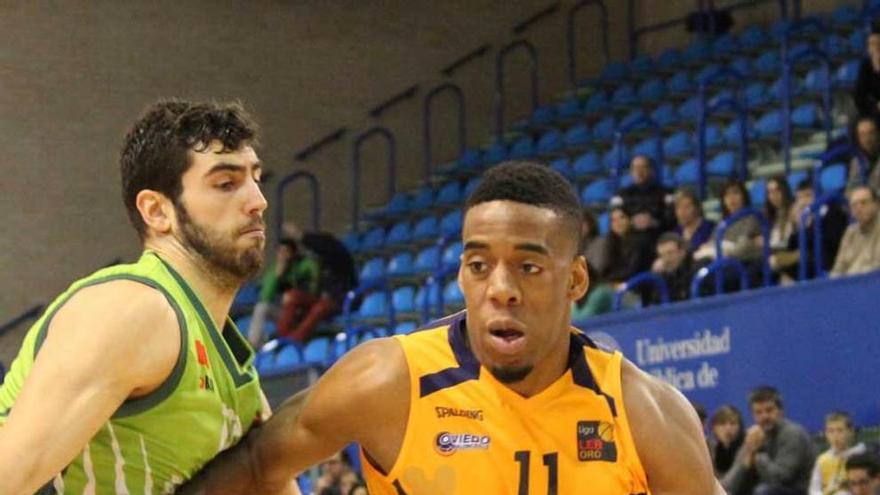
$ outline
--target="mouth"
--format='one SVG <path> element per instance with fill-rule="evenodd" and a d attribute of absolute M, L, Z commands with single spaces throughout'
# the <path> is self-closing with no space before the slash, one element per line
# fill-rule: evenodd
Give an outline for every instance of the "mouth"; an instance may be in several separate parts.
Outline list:
<path fill-rule="evenodd" d="M 489 327 L 489 340 L 492 347 L 498 354 L 511 355 L 518 354 L 523 351 L 527 339 L 522 325 L 515 321 L 503 320 L 505 321 L 490 322 Z"/>

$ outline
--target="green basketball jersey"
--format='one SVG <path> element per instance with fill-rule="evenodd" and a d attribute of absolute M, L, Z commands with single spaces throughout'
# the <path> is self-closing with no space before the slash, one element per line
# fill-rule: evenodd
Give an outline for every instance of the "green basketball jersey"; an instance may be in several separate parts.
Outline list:
<path fill-rule="evenodd" d="M 30 371 L 54 314 L 79 289 L 113 280 L 125 279 L 142 283 L 162 292 L 176 312 L 180 327 L 181 351 L 172 373 L 159 389 L 146 396 L 126 401 L 90 441 L 83 450 L 41 493 L 112 494 L 156 494 L 173 493 L 174 487 L 190 477 L 219 452 L 235 444 L 253 424 L 261 409 L 261 393 L 257 374 L 252 364 L 254 352 L 230 320 L 223 330 L 216 327 L 199 298 L 175 270 L 152 252 L 146 251 L 137 263 L 106 268 L 76 282 L 52 303 L 28 332 L 18 355 L 0 388 L 0 428 L 5 421 Z"/>

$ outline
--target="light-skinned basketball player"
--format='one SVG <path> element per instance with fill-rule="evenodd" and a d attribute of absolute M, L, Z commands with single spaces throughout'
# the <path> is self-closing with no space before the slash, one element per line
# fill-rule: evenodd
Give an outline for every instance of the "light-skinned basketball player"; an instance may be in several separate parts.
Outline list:
<path fill-rule="evenodd" d="M 532 163 L 508 163 L 491 169 L 467 202 L 462 237 L 464 249 L 458 280 L 465 296 L 466 310 L 409 335 L 370 341 L 345 354 L 315 385 L 282 405 L 271 420 L 215 460 L 181 492 L 217 494 L 271 494 L 285 488 L 292 476 L 353 441 L 361 444 L 365 478 L 372 495 L 571 495 L 582 493 L 609 495 L 723 495 L 723 489 L 716 482 L 698 418 L 687 400 L 671 387 L 640 371 L 618 353 L 602 350 L 570 325 L 570 307 L 588 288 L 586 263 L 579 249 L 580 205 L 569 183 L 546 166 Z"/>
<path fill-rule="evenodd" d="M 267 203 L 259 187 L 260 163 L 254 150 L 255 126 L 238 105 L 196 104 L 172 100 L 153 105 L 127 134 L 121 157 L 123 199 L 129 215 L 143 242 L 144 253 L 136 263 L 111 267 L 76 282 L 52 304 L 30 330 L 0 390 L 0 494 L 63 493 L 170 493 L 221 450 L 235 444 L 254 424 L 269 415 L 252 362 L 253 351 L 228 321 L 228 312 L 238 287 L 262 266 L 265 237 L 262 215 Z M 289 485 L 281 493 L 298 493 Z"/>

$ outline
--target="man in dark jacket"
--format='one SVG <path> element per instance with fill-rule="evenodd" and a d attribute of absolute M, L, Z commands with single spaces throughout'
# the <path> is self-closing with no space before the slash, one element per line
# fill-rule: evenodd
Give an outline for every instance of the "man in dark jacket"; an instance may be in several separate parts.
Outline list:
<path fill-rule="evenodd" d="M 874 25 L 867 41 L 867 56 L 863 58 L 860 65 L 856 84 L 853 95 L 854 102 L 860 116 L 880 116 L 880 29 Z"/>
<path fill-rule="evenodd" d="M 637 155 L 632 159 L 630 167 L 630 174 L 633 184 L 620 190 L 611 200 L 611 207 L 621 206 L 631 218 L 633 230 L 651 233 L 652 241 L 656 240 L 662 232 L 672 230 L 676 224 L 674 213 L 672 192 L 666 188 L 656 180 L 655 165 L 651 159 L 643 155 Z"/>
<path fill-rule="evenodd" d="M 657 258 L 653 265 L 652 270 L 663 278 L 667 285 L 669 298 L 671 302 L 687 300 L 690 296 L 690 286 L 694 271 L 692 259 L 687 249 L 687 245 L 681 236 L 672 232 L 667 232 L 660 237 L 657 243 Z M 653 304 L 661 302 L 659 291 L 655 290 L 652 299 Z"/>

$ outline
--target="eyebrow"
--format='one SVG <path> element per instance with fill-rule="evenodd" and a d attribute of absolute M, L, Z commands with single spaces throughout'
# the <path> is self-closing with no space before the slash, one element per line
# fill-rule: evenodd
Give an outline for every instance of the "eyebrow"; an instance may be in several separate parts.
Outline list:
<path fill-rule="evenodd" d="M 515 245 L 514 248 L 516 250 L 533 252 L 547 256 L 551 253 L 542 245 L 534 243 L 521 243 Z M 489 245 L 487 243 L 476 241 L 469 241 L 464 244 L 463 249 L 465 251 L 470 250 L 489 249 Z"/>
<path fill-rule="evenodd" d="M 205 176 L 209 176 L 216 173 L 225 171 L 238 172 L 247 172 L 247 167 L 243 165 L 238 164 L 226 163 L 219 163 L 210 168 L 205 174 Z M 261 166 L 259 162 L 253 164 L 252 169 L 253 171 L 262 170 Z"/>

